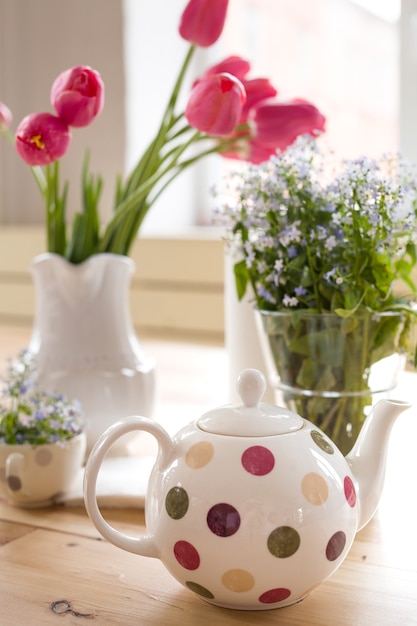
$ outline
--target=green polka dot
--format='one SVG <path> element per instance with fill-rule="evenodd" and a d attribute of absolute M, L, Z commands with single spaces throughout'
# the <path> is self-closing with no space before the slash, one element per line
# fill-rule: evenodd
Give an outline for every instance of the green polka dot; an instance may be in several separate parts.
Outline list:
<path fill-rule="evenodd" d="M 197 583 L 191 581 L 187 581 L 186 586 L 192 591 L 199 595 L 208 599 L 214 599 L 214 596 L 209 590 L 202 586 Z"/>
<path fill-rule="evenodd" d="M 288 526 L 281 526 L 272 531 L 268 538 L 268 542 L 267 543 L 268 549 L 273 556 L 281 558 L 286 558 L 292 556 L 298 549 L 300 545 L 300 536 L 296 530 Z"/>
<path fill-rule="evenodd" d="M 169 491 L 166 497 L 165 502 L 166 510 L 169 516 L 174 519 L 180 519 L 185 516 L 187 512 L 189 504 L 189 500 L 187 492 L 181 487 L 172 487 Z"/>
<path fill-rule="evenodd" d="M 311 430 L 311 436 L 317 446 L 325 452 L 329 454 L 334 454 L 334 449 L 333 447 L 325 437 L 318 431 L 313 430 L 312 432 Z"/>

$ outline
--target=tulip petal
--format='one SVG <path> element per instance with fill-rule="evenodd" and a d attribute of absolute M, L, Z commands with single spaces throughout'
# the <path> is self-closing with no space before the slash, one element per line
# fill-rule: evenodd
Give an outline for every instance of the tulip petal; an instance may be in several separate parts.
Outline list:
<path fill-rule="evenodd" d="M 251 68 L 250 62 L 237 55 L 233 55 L 226 58 L 222 61 L 214 65 L 207 69 L 202 78 L 208 77 L 216 74 L 225 73 L 231 74 L 243 82 L 246 76 L 249 72 Z"/>
<path fill-rule="evenodd" d="M 10 110 L 4 103 L 0 102 L 0 132 L 2 127 L 6 129 L 10 127 L 12 120 L 12 114 Z"/>
<path fill-rule="evenodd" d="M 229 136 L 235 129 L 239 121 L 246 96 L 242 83 L 232 75 L 224 73 L 204 79 L 195 84 L 191 92 L 185 111 L 185 116 L 189 123 L 200 131 L 216 137 Z"/>
<path fill-rule="evenodd" d="M 257 79 L 244 80 L 243 83 L 246 93 L 247 98 L 242 113 L 242 117 L 241 121 L 242 123 L 247 121 L 250 111 L 255 105 L 264 100 L 269 99 L 277 95 L 277 91 L 267 78 L 255 78 Z"/>
<path fill-rule="evenodd" d="M 325 118 L 315 106 L 307 101 L 299 99 L 287 102 L 280 102 L 272 100 L 262 101 L 252 109 L 250 119 L 253 123 L 255 128 L 254 136 L 257 143 L 267 148 L 272 148 L 284 150 L 295 141 L 298 136 L 304 134 L 312 135 L 317 132 L 322 132 L 325 128 Z"/>
<path fill-rule="evenodd" d="M 220 36 L 223 29 L 226 17 L 228 5 L 228 0 L 190 0 L 187 5 L 181 17 L 179 29 L 181 37 L 193 44 L 203 47 L 210 47 Z"/>

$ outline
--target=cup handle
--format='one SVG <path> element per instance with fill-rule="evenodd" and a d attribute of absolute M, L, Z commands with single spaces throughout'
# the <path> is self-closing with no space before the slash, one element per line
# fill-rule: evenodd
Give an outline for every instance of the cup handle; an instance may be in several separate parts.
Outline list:
<path fill-rule="evenodd" d="M 13 494 L 18 491 L 23 490 L 24 486 L 23 481 L 23 467 L 25 459 L 24 455 L 16 452 L 17 453 L 12 453 L 7 457 L 5 467 L 6 482 L 9 492 Z"/>
<path fill-rule="evenodd" d="M 164 467 L 173 451 L 173 442 L 164 428 L 154 421 L 145 417 L 133 416 L 115 423 L 102 434 L 93 448 L 86 465 L 84 477 L 84 499 L 87 512 L 91 520 L 103 537 L 116 546 L 120 548 L 138 555 L 153 557 L 160 557 L 153 535 L 148 534 L 137 537 L 128 536 L 112 527 L 103 517 L 98 507 L 96 494 L 97 480 L 101 464 L 113 443 L 123 435 L 136 431 L 145 431 L 154 436 L 158 442 L 158 455 L 155 463 L 156 467 Z"/>

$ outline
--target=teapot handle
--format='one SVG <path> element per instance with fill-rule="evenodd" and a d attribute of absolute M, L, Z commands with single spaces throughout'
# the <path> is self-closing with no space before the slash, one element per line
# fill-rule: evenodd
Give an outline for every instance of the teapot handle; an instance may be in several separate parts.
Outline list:
<path fill-rule="evenodd" d="M 143 417 L 133 416 L 117 422 L 110 427 L 100 436 L 91 453 L 86 465 L 84 477 L 84 499 L 87 512 L 91 520 L 103 537 L 116 546 L 127 551 L 144 556 L 158 557 L 159 553 L 153 535 L 145 535 L 138 537 L 128 536 L 112 527 L 103 517 L 98 506 L 96 492 L 98 474 L 102 463 L 107 453 L 115 441 L 124 435 L 136 431 L 144 431 L 149 433 L 157 439 L 159 448 L 156 464 L 161 467 L 165 465 L 173 450 L 172 440 L 164 428 L 154 421 Z"/>

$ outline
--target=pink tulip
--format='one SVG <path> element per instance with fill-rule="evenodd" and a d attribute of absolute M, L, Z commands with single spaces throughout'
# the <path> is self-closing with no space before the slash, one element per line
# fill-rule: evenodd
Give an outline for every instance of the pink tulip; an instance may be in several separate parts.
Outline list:
<path fill-rule="evenodd" d="M 255 104 L 261 100 L 275 96 L 278 92 L 268 79 L 264 78 L 246 79 L 251 67 L 250 63 L 246 60 L 239 56 L 235 55 L 226 58 L 222 61 L 212 66 L 203 74 L 199 80 L 221 73 L 227 73 L 231 74 L 241 81 L 246 91 L 247 97 L 243 113 L 243 121 L 246 121 L 248 112 Z"/>
<path fill-rule="evenodd" d="M 231 135 L 239 121 L 246 98 L 245 91 L 240 81 L 230 74 L 223 73 L 200 80 L 193 86 L 185 111 L 185 116 L 190 125 L 211 136 L 218 137 L 225 137 Z"/>
<path fill-rule="evenodd" d="M 246 123 L 250 109 L 261 100 L 268 99 L 278 94 L 276 89 L 267 78 L 245 79 L 251 68 L 250 63 L 246 60 L 236 55 L 228 57 L 222 61 L 210 67 L 200 78 L 195 81 L 194 86 L 198 81 L 220 73 L 227 73 L 233 75 L 242 83 L 246 93 L 246 101 L 243 108 L 240 123 Z"/>
<path fill-rule="evenodd" d="M 228 0 L 189 0 L 180 20 L 179 32 L 182 38 L 193 44 L 203 47 L 210 47 L 220 36 L 224 26 L 228 5 Z"/>
<path fill-rule="evenodd" d="M 58 115 L 67 125 L 75 127 L 82 127 L 90 124 L 93 120 L 102 110 L 104 103 L 104 85 L 99 73 L 93 69 L 87 66 L 77 66 L 63 72 L 57 77 L 52 86 L 50 98 L 53 105 Z"/>
<path fill-rule="evenodd" d="M 69 146 L 71 135 L 69 128 L 63 120 L 49 113 L 35 113 L 27 116 L 22 120 L 17 129 L 15 137 L 15 142 L 17 151 L 23 160 L 31 166 L 40 165 L 46 165 L 55 161 L 65 154 Z"/>
<path fill-rule="evenodd" d="M 10 127 L 12 120 L 12 114 L 10 110 L 4 103 L 0 102 L 0 132 L 2 128 L 6 129 Z"/>
<path fill-rule="evenodd" d="M 248 61 L 237 55 L 232 55 L 220 62 L 208 68 L 201 78 L 205 78 L 220 73 L 227 73 L 231 74 L 243 82 L 246 76 L 249 72 L 251 68 L 249 61 Z"/>
<path fill-rule="evenodd" d="M 315 106 L 304 100 L 299 99 L 284 103 L 272 99 L 262 100 L 249 111 L 249 126 L 236 133 L 236 140 L 228 150 L 222 152 L 222 156 L 228 158 L 242 160 L 258 164 L 267 160 L 279 150 L 283 151 L 294 142 L 299 135 L 306 134 L 314 135 L 315 133 L 325 131 L 325 118 Z"/>
<path fill-rule="evenodd" d="M 312 135 L 325 130 L 325 118 L 314 105 L 304 100 L 298 99 L 286 102 L 282 102 L 271 100 L 262 101 L 251 110 L 250 119 L 255 128 L 254 137 L 256 142 L 264 147 L 284 150 L 295 141 L 298 136 L 304 134 Z"/>
<path fill-rule="evenodd" d="M 236 159 L 242 159 L 254 163 L 260 163 L 267 160 L 276 152 L 276 148 L 264 146 L 260 144 L 251 136 L 251 132 L 247 125 L 248 118 L 253 108 L 259 103 L 276 95 L 277 91 L 269 81 L 269 79 L 259 78 L 250 80 L 243 80 L 243 85 L 246 92 L 246 101 L 242 109 L 237 131 L 235 131 L 236 142 L 235 146 L 237 151 L 235 152 L 233 148 L 229 151 L 223 154 L 224 157 Z"/>

